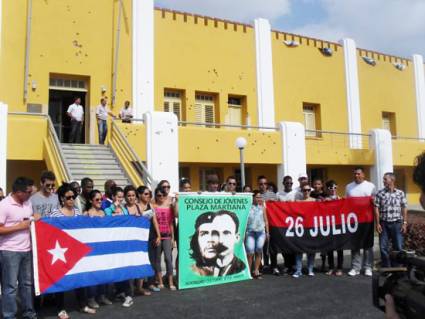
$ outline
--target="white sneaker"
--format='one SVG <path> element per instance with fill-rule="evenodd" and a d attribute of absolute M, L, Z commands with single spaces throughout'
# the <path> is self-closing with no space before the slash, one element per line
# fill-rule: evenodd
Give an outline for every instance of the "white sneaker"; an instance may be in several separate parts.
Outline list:
<path fill-rule="evenodd" d="M 309 271 L 308 274 L 308 276 L 312 277 L 316 275 L 315 274 L 313 271 Z"/>
<path fill-rule="evenodd" d="M 372 277 L 372 270 L 370 269 L 365 269 L 364 275 L 370 277 Z"/>
<path fill-rule="evenodd" d="M 361 273 L 357 270 L 353 269 L 351 269 L 348 273 L 349 276 L 353 277 L 358 275 Z"/>
<path fill-rule="evenodd" d="M 127 308 L 132 306 L 134 303 L 133 298 L 131 296 L 127 296 L 126 295 L 125 300 L 122 305 L 122 306 Z"/>
<path fill-rule="evenodd" d="M 89 298 L 88 301 L 88 303 L 87 303 L 90 308 L 97 309 L 100 307 L 98 303 L 96 302 L 94 298 Z"/>

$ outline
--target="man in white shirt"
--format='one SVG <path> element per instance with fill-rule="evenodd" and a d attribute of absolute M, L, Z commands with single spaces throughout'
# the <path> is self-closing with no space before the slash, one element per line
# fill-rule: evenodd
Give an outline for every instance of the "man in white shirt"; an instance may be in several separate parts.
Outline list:
<path fill-rule="evenodd" d="M 106 99 L 102 98 L 100 101 L 100 106 L 99 104 L 96 108 L 96 114 L 98 125 L 99 144 L 104 144 L 107 134 L 107 121 L 108 115 L 109 115 L 114 118 L 116 117 L 108 110 L 106 103 Z"/>
<path fill-rule="evenodd" d="M 277 195 L 278 201 L 287 202 L 295 201 L 295 199 L 296 191 L 292 189 L 293 181 L 291 176 L 288 175 L 283 178 L 283 183 L 284 189 L 282 192 L 278 192 Z"/>
<path fill-rule="evenodd" d="M 69 143 L 80 143 L 81 141 L 81 134 L 82 128 L 84 121 L 84 110 L 81 104 L 81 99 L 77 97 L 77 98 L 74 99 L 74 103 L 69 106 L 67 111 L 67 115 L 71 118 L 71 131 L 69 137 Z"/>
<path fill-rule="evenodd" d="M 346 197 L 357 197 L 374 196 L 376 191 L 375 185 L 370 182 L 365 180 L 365 176 L 363 168 L 359 167 L 354 169 L 354 181 L 346 186 Z M 349 276 L 355 276 L 359 275 L 362 268 L 362 260 L 360 250 L 351 250 L 352 262 L 352 269 L 348 273 Z M 364 274 L 367 276 L 372 276 L 373 256 L 373 247 L 363 250 L 363 260 Z"/>
<path fill-rule="evenodd" d="M 131 119 L 133 118 L 133 113 L 132 109 L 130 105 L 130 101 L 125 101 L 124 107 L 120 110 L 119 116 L 122 120 L 123 123 L 131 123 Z"/>

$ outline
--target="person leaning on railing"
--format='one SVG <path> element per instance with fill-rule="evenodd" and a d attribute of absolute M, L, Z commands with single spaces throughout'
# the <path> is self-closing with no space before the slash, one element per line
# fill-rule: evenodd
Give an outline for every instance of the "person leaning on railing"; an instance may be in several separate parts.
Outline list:
<path fill-rule="evenodd" d="M 119 116 L 123 123 L 131 123 L 131 119 L 133 118 L 133 111 L 131 107 L 130 106 L 130 101 L 126 100 L 128 101 L 125 101 L 124 106 L 120 111 Z"/>

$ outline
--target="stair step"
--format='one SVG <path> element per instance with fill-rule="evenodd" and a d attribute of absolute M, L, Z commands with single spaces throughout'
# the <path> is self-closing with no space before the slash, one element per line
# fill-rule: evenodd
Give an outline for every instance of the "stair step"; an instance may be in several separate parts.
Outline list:
<path fill-rule="evenodd" d="M 83 160 L 88 159 L 115 159 L 115 156 L 111 154 L 99 154 L 93 153 L 95 154 L 65 154 L 65 158 L 68 160 L 69 159 L 79 159 Z"/>
<path fill-rule="evenodd" d="M 102 179 L 100 180 L 96 179 L 92 179 L 94 184 L 94 188 L 97 189 L 103 189 L 105 182 L 109 179 Z M 130 184 L 132 184 L 126 179 L 124 180 L 114 180 L 117 185 L 124 188 L 126 186 Z"/>
<path fill-rule="evenodd" d="M 63 150 L 63 152 L 65 155 L 72 154 L 112 154 L 112 153 L 109 149 L 91 150 L 93 149 L 82 150 L 76 149 L 78 150 L 72 149 L 67 149 Z"/>
<path fill-rule="evenodd" d="M 69 158 L 71 159 L 66 158 L 65 161 L 66 159 L 67 164 L 81 164 L 79 165 L 93 164 L 97 165 L 104 164 L 102 165 L 107 164 L 117 166 L 119 166 L 119 164 L 116 159 L 84 159 L 84 161 L 83 162 L 81 158 Z"/>
<path fill-rule="evenodd" d="M 73 176 L 87 174 L 92 176 L 95 175 L 125 175 L 123 171 L 120 169 L 116 167 L 109 169 L 99 169 L 95 167 L 93 167 L 89 169 L 82 169 L 78 168 L 76 169 L 70 168 L 70 170 Z"/>
<path fill-rule="evenodd" d="M 86 173 L 88 174 L 72 174 L 73 178 L 79 180 L 80 180 L 85 177 L 88 177 L 94 179 L 105 179 L 103 180 L 111 179 L 115 180 L 115 179 L 119 180 L 123 180 L 126 179 L 126 176 L 122 174 L 100 175 L 94 175 L 90 174 Z"/>

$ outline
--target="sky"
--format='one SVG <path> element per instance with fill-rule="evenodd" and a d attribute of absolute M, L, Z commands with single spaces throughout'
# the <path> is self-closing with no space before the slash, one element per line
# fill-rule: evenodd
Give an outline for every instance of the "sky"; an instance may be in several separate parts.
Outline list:
<path fill-rule="evenodd" d="M 272 25 L 272 29 L 309 36 L 336 42 L 345 37 L 349 37 L 355 40 L 358 47 L 404 57 L 410 57 L 413 53 L 425 55 L 425 0 L 155 0 L 155 5 L 160 7 L 248 23 L 252 23 L 254 19 L 259 17 L 268 19 Z"/>

